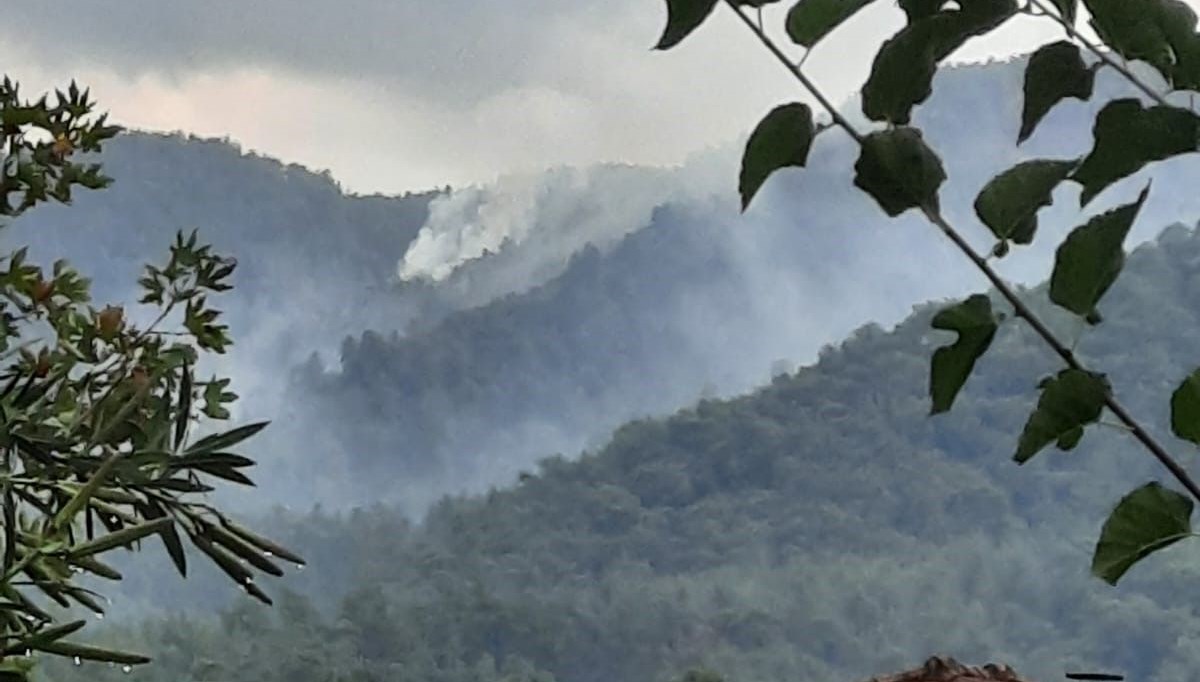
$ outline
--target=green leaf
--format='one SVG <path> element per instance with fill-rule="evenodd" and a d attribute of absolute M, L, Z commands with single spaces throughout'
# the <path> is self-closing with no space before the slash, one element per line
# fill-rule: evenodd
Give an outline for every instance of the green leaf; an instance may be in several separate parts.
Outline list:
<path fill-rule="evenodd" d="M 1148 195 L 1148 185 L 1133 203 L 1120 206 L 1093 218 L 1086 224 L 1073 230 L 1057 249 L 1055 264 L 1051 277 L 1049 295 L 1054 303 L 1094 322 L 1099 319 L 1095 308 L 1099 301 L 1115 281 L 1124 265 L 1125 257 L 1123 242 Z"/>
<path fill-rule="evenodd" d="M 998 326 L 989 297 L 977 294 L 958 304 L 941 310 L 932 320 L 931 326 L 936 329 L 957 332 L 959 337 L 952 345 L 941 347 L 933 354 L 930 382 L 930 392 L 932 399 L 932 414 L 942 413 L 950 409 L 957 395 L 968 378 L 977 361 L 989 347 L 996 333 Z"/>
<path fill-rule="evenodd" d="M 1187 3 L 1177 0 L 1083 0 L 1090 13 L 1092 28 L 1110 48 L 1127 59 L 1147 62 L 1176 88 L 1195 89 L 1200 82 L 1200 37 L 1195 34 L 1197 16 Z"/>
<path fill-rule="evenodd" d="M 239 558 L 263 572 L 276 577 L 284 576 L 283 570 L 255 547 L 227 529 L 217 525 L 205 524 L 200 531 L 212 542 L 224 548 Z"/>
<path fill-rule="evenodd" d="M 59 511 L 53 518 L 52 524 L 55 528 L 63 529 L 70 525 L 74 518 L 86 505 L 91 498 L 107 481 L 122 455 L 117 451 L 104 460 L 91 477 Z"/>
<path fill-rule="evenodd" d="M 1146 108 L 1135 98 L 1110 101 L 1097 115 L 1093 128 L 1094 142 L 1092 150 L 1070 178 L 1082 185 L 1081 205 L 1085 205 L 1101 191 L 1113 183 L 1136 172 L 1148 163 L 1195 151 L 1200 137 L 1200 116 L 1181 108 L 1159 105 Z"/>
<path fill-rule="evenodd" d="M 0 650 L 0 656 L 8 656 L 24 652 L 31 649 L 40 650 L 43 645 L 51 643 L 70 635 L 86 626 L 86 621 L 77 620 L 60 625 L 45 628 Z"/>
<path fill-rule="evenodd" d="M 743 158 L 739 184 L 743 211 L 747 208 L 760 187 L 773 172 L 784 167 L 804 167 L 815 134 L 812 113 L 807 105 L 800 103 L 792 103 L 776 107 L 760 122 L 749 138 Z"/>
<path fill-rule="evenodd" d="M 1079 48 L 1069 41 L 1060 41 L 1040 47 L 1029 59 L 1024 76 L 1024 104 L 1021 127 L 1018 137 L 1018 145 L 1026 140 L 1049 111 L 1064 98 L 1072 97 L 1085 101 L 1091 98 L 1094 88 L 1095 70 L 1087 67 L 1083 62 Z"/>
<path fill-rule="evenodd" d="M 184 440 L 191 415 L 192 397 L 193 388 L 192 383 L 191 369 L 185 360 L 182 369 L 179 393 L 179 401 L 174 428 L 173 447 L 177 450 L 181 447 Z"/>
<path fill-rule="evenodd" d="M 666 0 L 668 15 L 668 22 L 655 48 L 659 50 L 665 50 L 675 46 L 701 25 L 712 12 L 718 0 Z"/>
<path fill-rule="evenodd" d="M 1082 436 L 1083 426 L 1098 421 L 1110 388 L 1106 379 L 1101 375 L 1074 369 L 1067 369 L 1043 382 L 1041 395 L 1036 408 L 1024 427 L 1014 458 L 1018 463 L 1025 463 L 1051 442 L 1063 450 L 1069 450 L 1076 446 Z"/>
<path fill-rule="evenodd" d="M 1193 501 L 1184 495 L 1152 482 L 1133 491 L 1120 501 L 1104 524 L 1093 558 L 1092 573 L 1113 586 L 1136 563 L 1150 554 L 1163 549 L 1192 534 L 1190 519 L 1193 509 Z"/>
<path fill-rule="evenodd" d="M 883 44 L 876 54 L 868 80 L 861 90 L 863 111 L 870 120 L 904 124 L 909 123 L 912 108 L 929 97 L 937 65 L 972 37 L 989 32 L 1015 14 L 1018 8 L 1015 0 L 962 0 L 960 9 L 943 9 L 916 19 Z"/>
<path fill-rule="evenodd" d="M 70 658 L 77 657 L 83 660 L 130 665 L 137 665 L 149 663 L 151 659 L 143 655 L 91 646 L 58 641 L 44 645 L 39 650 L 56 655 Z"/>
<path fill-rule="evenodd" d="M 1029 244 L 1033 239 L 1037 226 L 1037 213 L 1039 209 L 1052 203 L 1052 192 L 1078 164 L 1077 160 L 1062 161 L 1050 160 L 1032 160 L 1021 163 L 994 177 L 981 191 L 974 204 L 975 211 L 982 222 L 1003 242 L 1012 241 L 1019 244 Z"/>
<path fill-rule="evenodd" d="M 787 14 L 786 27 L 789 37 L 796 43 L 810 49 L 819 41 L 838 26 L 874 0 L 799 0 Z"/>
<path fill-rule="evenodd" d="M 864 139 L 860 155 L 855 167 L 856 174 L 854 184 L 872 196 L 889 216 L 894 217 L 909 209 L 927 205 L 935 209 L 938 205 L 938 189 L 946 177 L 941 161 L 925 143 L 919 129 L 900 127 L 871 133 Z"/>
<path fill-rule="evenodd" d="M 260 536 L 241 526 L 227 520 L 223 520 L 223 527 L 250 544 L 269 555 L 273 555 L 297 565 L 304 565 L 305 561 L 297 555 L 269 540 Z"/>
<path fill-rule="evenodd" d="M 233 446 L 257 434 L 267 426 L 270 422 L 257 422 L 220 433 L 207 436 L 194 443 L 186 449 L 185 455 L 198 455 L 216 452 Z"/>
<path fill-rule="evenodd" d="M 1200 445 L 1200 368 L 1186 378 L 1172 395 L 1171 406 L 1171 427 L 1174 434 L 1178 437 Z"/>
<path fill-rule="evenodd" d="M 154 534 L 161 533 L 167 528 L 173 525 L 174 521 L 169 517 L 161 517 L 115 531 L 90 541 L 73 546 L 68 551 L 68 557 L 72 559 L 102 553 L 120 547 L 128 545 Z"/>

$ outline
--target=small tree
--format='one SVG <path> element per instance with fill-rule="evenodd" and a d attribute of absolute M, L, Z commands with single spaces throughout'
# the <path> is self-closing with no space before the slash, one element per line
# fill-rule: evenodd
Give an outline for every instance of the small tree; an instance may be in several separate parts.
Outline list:
<path fill-rule="evenodd" d="M 876 0 L 797 0 L 784 19 L 787 36 L 804 52 L 797 59 L 763 30 L 761 7 L 779 0 L 666 0 L 669 21 L 657 48 L 670 49 L 696 30 L 721 3 L 727 6 L 774 58 L 822 108 L 829 122 L 818 125 L 808 104 L 796 102 L 774 108 L 750 135 L 743 158 L 739 186 L 744 210 L 770 175 L 784 167 L 804 167 L 814 138 L 828 130 L 846 133 L 860 149 L 853 182 L 893 217 L 914 209 L 971 262 L 994 289 L 994 295 L 978 294 L 943 310 L 932 319 L 934 328 L 958 334 L 955 342 L 934 352 L 929 386 L 934 415 L 948 410 L 1004 320 L 1014 316 L 1029 325 L 1062 362 L 1062 371 L 1039 382 L 1040 400 L 1017 439 L 1014 460 L 1024 464 L 1051 444 L 1068 451 L 1078 444 L 1086 428 L 1108 411 L 1133 441 L 1158 461 L 1184 493 L 1151 482 L 1137 487 L 1118 503 L 1102 529 L 1091 567 L 1095 574 L 1113 585 L 1142 558 L 1192 535 L 1191 517 L 1200 489 L 1190 474 L 1120 401 L 1107 378 L 1058 337 L 992 266 L 991 260 L 1034 241 L 1040 208 L 1051 204 L 1053 190 L 1068 180 L 1079 186 L 1081 208 L 1115 182 L 1138 173 L 1147 164 L 1198 150 L 1200 115 L 1168 97 L 1179 91 L 1200 91 L 1200 43 L 1195 12 L 1181 0 L 931 0 L 898 0 L 907 24 L 879 47 L 861 94 L 863 114 L 876 126 L 862 131 L 843 116 L 803 70 L 804 56 L 842 23 Z M 1020 14 L 1057 22 L 1067 38 L 1044 46 L 1030 56 L 1025 72 L 1023 113 L 1016 145 L 1031 137 L 1045 114 L 1064 98 L 1091 99 L 1096 72 L 1104 67 L 1120 73 L 1142 97 L 1108 101 L 1094 120 L 1092 150 L 1076 158 L 1027 160 L 996 176 L 982 190 L 973 204 L 980 222 L 996 240 L 989 257 L 977 252 L 940 210 L 939 190 L 947 175 L 938 156 L 911 121 L 912 110 L 929 97 L 938 65 L 969 40 L 988 34 Z M 1050 301 L 1094 326 L 1102 321 L 1097 306 L 1124 266 L 1124 241 L 1149 193 L 1148 183 L 1133 201 L 1093 217 L 1072 231 L 1058 248 L 1048 290 Z M 1184 379 L 1170 398 L 1172 431 L 1179 439 L 1200 445 L 1200 372 Z M 1133 74 L 1126 60 L 1141 60 L 1160 74 L 1166 86 L 1160 90 Z M 1099 41 L 1088 38 L 1076 28 L 1085 15 Z M 1013 314 L 1009 317 L 994 309 L 994 297 Z M 747 12 L 746 6 L 759 8 L 757 19 Z"/>
<path fill-rule="evenodd" d="M 302 564 L 300 557 L 240 526 L 202 497 L 220 480 L 251 486 L 243 471 L 255 462 L 230 450 L 265 427 L 261 422 L 198 438 L 191 437 L 199 419 L 228 419 L 227 405 L 236 399 L 227 378 L 199 379 L 194 372 L 203 353 L 223 353 L 232 341 L 208 297 L 227 290 L 236 263 L 198 244 L 195 233 L 177 236 L 163 266 L 147 266 L 140 282 L 149 323 L 138 324 L 119 306 L 92 307 L 88 281 L 61 259 L 47 270 L 29 261 L 23 247 L 0 258 L 0 596 L 0 680 L 25 680 L 34 663 L 33 652 L 131 666 L 147 662 L 148 657 L 69 642 L 87 621 L 70 619 L 64 608 L 81 607 L 102 615 L 104 598 L 76 582 L 83 574 L 119 581 L 121 574 L 101 559 L 117 548 L 138 549 L 145 540 L 162 542 L 181 576 L 188 572 L 183 537 L 251 596 L 271 603 L 255 581 L 256 574 L 283 575 L 279 561 Z M 76 154 L 96 152 L 121 130 L 95 114 L 93 100 L 75 85 L 34 101 L 21 98 L 17 85 L 6 78 L 0 86 L 0 214 L 9 220 L 45 202 L 69 203 L 75 188 L 101 189 L 110 183 L 97 164 L 76 161 Z"/>

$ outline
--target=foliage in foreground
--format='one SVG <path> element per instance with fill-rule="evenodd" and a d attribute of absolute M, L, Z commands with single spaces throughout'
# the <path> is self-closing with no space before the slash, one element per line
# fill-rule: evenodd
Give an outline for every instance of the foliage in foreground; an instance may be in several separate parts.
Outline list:
<path fill-rule="evenodd" d="M 1118 589 L 1080 578 L 1091 547 L 1080 539 L 1100 522 L 1130 475 L 1150 476 L 1153 462 L 1128 459 L 1120 441 L 1091 431 L 1079 446 L 1088 456 L 1038 457 L 1022 469 L 1010 466 L 1011 435 L 1035 403 L 1026 381 L 1053 368 L 1054 361 L 1020 325 L 1004 325 L 951 415 L 927 421 L 928 350 L 938 339 L 928 326 L 939 306 L 928 304 L 890 333 L 870 325 L 822 355 L 819 362 L 745 397 L 701 403 L 674 416 L 626 424 L 605 447 L 575 461 L 553 458 L 512 487 L 440 503 L 419 526 L 390 508 L 281 517 L 261 522 L 311 560 L 271 611 L 246 598 L 213 617 L 197 599 L 182 612 L 115 629 L 96 629 L 97 641 L 116 646 L 133 642 L 157 653 L 155 664 L 139 674 L 151 682 L 298 682 L 415 679 L 442 682 L 670 680 L 686 669 L 705 665 L 738 682 L 845 682 L 911 666 L 936 650 L 966 660 L 1017 660 L 1030 679 L 1060 679 L 1064 666 L 1096 666 L 1150 682 L 1185 682 L 1200 664 L 1200 619 L 1178 599 L 1197 580 L 1197 547 L 1184 543 L 1126 576 Z M 1160 390 L 1182 371 L 1200 327 L 1200 237 L 1178 226 L 1132 254 L 1125 274 L 1105 301 L 1111 320 L 1081 342 L 1079 352 L 1103 362 L 1137 411 L 1155 415 L 1155 433 L 1169 429 L 1167 410 L 1152 411 Z M 118 669 L 63 663 L 49 670 L 59 682 L 125 679 Z M 1024 292 L 1058 329 L 1071 329 L 1071 316 L 1052 310 L 1043 287 Z M 166 573 L 146 583 L 160 592 L 172 584 Z"/>
<path fill-rule="evenodd" d="M 203 353 L 223 353 L 232 342 L 218 311 L 209 305 L 209 296 L 227 291 L 236 263 L 199 244 L 194 234 L 176 238 L 165 265 L 148 265 L 140 281 L 145 309 L 128 315 L 122 306 L 92 307 L 88 281 L 61 259 L 47 269 L 30 262 L 23 247 L 0 259 L 0 577 L 0 679 L 22 680 L 33 667 L 36 652 L 128 667 L 149 661 L 145 655 L 77 643 L 72 637 L 88 623 L 71 615 L 74 608 L 105 614 L 104 597 L 81 583 L 83 575 L 118 581 L 122 575 L 101 557 L 118 548 L 138 549 L 144 541 L 161 541 L 181 576 L 188 572 L 184 537 L 251 596 L 271 601 L 254 580 L 258 574 L 283 575 L 279 561 L 302 563 L 299 557 L 234 522 L 204 497 L 216 479 L 250 485 L 244 470 L 254 462 L 231 450 L 266 426 L 260 422 L 196 438 L 199 419 L 228 419 L 228 404 L 237 398 L 224 378 L 201 379 L 195 371 Z M 4 155 L 0 175 L 0 216 L 11 220 L 45 202 L 70 203 L 75 188 L 100 189 L 109 183 L 98 164 L 75 162 L 75 154 L 96 152 L 120 130 L 96 115 L 88 92 L 74 86 L 34 101 L 21 98 L 17 85 L 6 79 L 0 87 L 0 135 Z"/>
<path fill-rule="evenodd" d="M 1192 535 L 1191 518 L 1200 487 L 1180 463 L 1117 398 L 1112 383 L 1048 325 L 942 213 L 938 192 L 948 177 L 941 160 L 912 121 L 912 110 L 930 97 L 938 65 L 971 39 L 987 35 L 1020 15 L 1044 17 L 1060 24 L 1067 38 L 1038 48 L 1026 65 L 1023 113 L 1016 145 L 1033 135 L 1044 116 L 1064 98 L 1090 99 L 1098 69 L 1113 68 L 1144 95 L 1109 101 L 1094 118 L 1092 150 L 1075 158 L 1026 160 L 996 176 L 981 190 L 975 203 L 977 217 L 996 239 L 990 257 L 998 259 L 1036 239 L 1039 210 L 1052 202 L 1052 192 L 1068 180 L 1078 186 L 1081 209 L 1110 187 L 1150 164 L 1200 150 L 1200 114 L 1168 98 L 1174 93 L 1200 90 L 1200 36 L 1195 12 L 1181 0 L 899 0 L 907 25 L 878 48 L 861 98 L 863 115 L 878 127 L 862 131 L 836 110 L 802 69 L 803 61 L 790 57 L 742 7 L 760 7 L 773 1 L 723 0 L 771 54 L 825 110 L 831 121 L 818 125 L 808 104 L 797 102 L 776 107 L 760 122 L 747 143 L 738 187 L 746 208 L 762 185 L 777 169 L 805 166 L 815 137 L 832 129 L 851 136 L 860 149 L 853 182 L 893 218 L 914 209 L 959 249 L 991 284 L 1005 309 L 997 312 L 990 297 L 980 294 L 943 310 L 932 322 L 934 328 L 957 333 L 958 340 L 935 351 L 929 383 L 933 415 L 948 411 L 1007 316 L 1021 319 L 1059 358 L 1060 368 L 1037 383 L 1041 398 L 1021 430 L 1012 458 L 1023 465 L 1050 445 L 1071 451 L 1106 412 L 1187 492 L 1178 492 L 1151 481 L 1124 495 L 1103 527 L 1092 560 L 1092 573 L 1114 585 L 1140 559 Z M 1125 264 L 1124 242 L 1151 189 L 1147 183 L 1133 200 L 1088 218 L 1058 246 L 1049 284 L 1049 300 L 1093 327 L 1102 322 L 1099 306 Z M 873 0 L 797 0 L 786 15 L 786 34 L 805 54 Z M 721 0 L 667 0 L 668 21 L 657 48 L 670 49 L 702 25 Z M 1193 374 L 1177 386 L 1170 401 L 1174 436 L 1200 445 L 1200 374 Z M 1128 70 L 1126 60 L 1141 60 L 1153 68 L 1166 86 L 1160 92 Z M 1090 42 L 1075 29 L 1085 15 L 1101 44 Z M 1096 62 L 1085 62 L 1084 48 Z"/>

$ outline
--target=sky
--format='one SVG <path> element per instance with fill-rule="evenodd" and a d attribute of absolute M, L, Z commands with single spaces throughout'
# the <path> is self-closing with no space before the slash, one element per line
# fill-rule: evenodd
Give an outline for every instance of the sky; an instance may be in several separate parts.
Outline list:
<path fill-rule="evenodd" d="M 0 55 L 7 73 L 31 89 L 57 86 L 77 77 L 118 121 L 130 127 L 231 138 L 247 149 L 332 173 L 349 192 L 392 193 L 489 182 L 504 175 L 601 162 L 673 165 L 693 154 L 738 139 L 770 108 L 787 100 L 809 100 L 724 6 L 679 48 L 666 52 L 651 51 L 667 15 L 664 0 L 338 0 L 120 0 L 42 0 L 8 5 L 0 32 Z M 874 45 L 901 26 L 902 15 L 892 0 L 879 0 L 815 49 L 804 67 L 836 101 L 846 100 L 866 78 Z M 1020 18 L 996 34 L 961 49 L 954 59 L 974 61 L 1026 51 L 1060 36 L 1048 19 Z M 788 2 L 767 9 L 767 24 L 781 26 Z"/>

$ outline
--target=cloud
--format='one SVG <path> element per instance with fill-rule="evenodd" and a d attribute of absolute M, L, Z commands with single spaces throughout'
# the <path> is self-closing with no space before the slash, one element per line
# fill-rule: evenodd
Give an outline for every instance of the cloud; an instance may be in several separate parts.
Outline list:
<path fill-rule="evenodd" d="M 133 126 L 231 136 L 246 148 L 333 172 L 351 190 L 392 192 L 490 181 L 501 175 L 602 162 L 675 165 L 697 150 L 737 139 L 775 104 L 806 95 L 723 7 L 693 38 L 668 53 L 650 52 L 666 17 L 663 0 L 437 0 L 209 0 L 205 2 L 164 2 L 160 0 L 46 0 L 6 6 L 0 53 L 8 72 L 46 88 L 76 75 L 89 84 L 118 120 Z M 875 3 L 820 45 L 805 67 L 836 102 L 848 98 L 865 79 L 873 55 L 861 46 L 876 44 L 898 27 L 902 15 L 893 2 Z M 955 57 L 969 59 L 1027 49 L 1056 36 L 1051 22 L 1022 18 L 996 36 L 970 44 Z M 768 25 L 781 26 L 787 2 L 768 8 Z M 795 58 L 801 54 L 778 36 Z"/>

